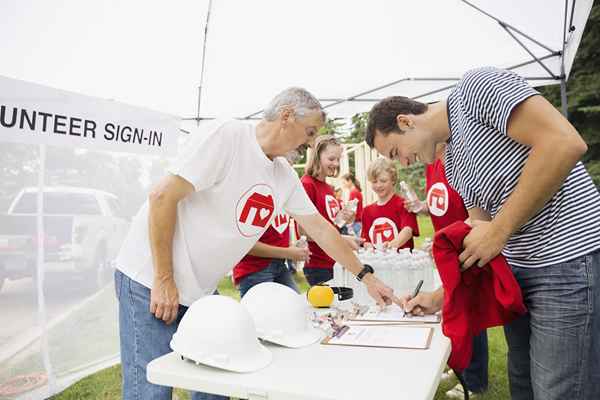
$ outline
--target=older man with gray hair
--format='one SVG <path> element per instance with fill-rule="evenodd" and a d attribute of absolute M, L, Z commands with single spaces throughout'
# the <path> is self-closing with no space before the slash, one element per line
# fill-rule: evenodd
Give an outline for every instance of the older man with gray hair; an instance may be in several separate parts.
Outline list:
<path fill-rule="evenodd" d="M 198 299 L 214 292 L 220 279 L 251 249 L 278 213 L 284 211 L 295 219 L 310 236 L 329 254 L 364 282 L 370 294 L 381 304 L 399 301 L 390 289 L 373 276 L 369 267 L 363 267 L 337 231 L 316 210 L 304 191 L 297 175 L 285 157 L 293 157 L 303 146 L 310 145 L 324 122 L 325 116 L 317 99 L 302 88 L 289 88 L 276 96 L 265 110 L 263 119 L 256 126 L 240 121 L 228 121 L 205 137 L 193 138 L 168 174 L 152 189 L 148 200 L 137 214 L 117 260 L 115 283 L 119 306 L 120 333 L 124 399 L 171 399 L 171 388 L 149 384 L 146 379 L 146 366 L 151 360 L 169 352 L 169 342 L 188 306 Z M 195 392 L 192 399 L 217 399 L 223 397 Z"/>

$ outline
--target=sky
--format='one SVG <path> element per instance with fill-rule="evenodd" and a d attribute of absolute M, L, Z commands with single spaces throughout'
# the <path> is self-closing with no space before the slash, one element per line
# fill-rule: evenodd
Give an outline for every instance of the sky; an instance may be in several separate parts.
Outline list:
<path fill-rule="evenodd" d="M 383 0 L 357 1 L 345 0 L 267 1 L 213 0 L 208 36 L 202 106 L 202 116 L 244 116 L 259 110 L 279 91 L 290 86 L 303 86 L 320 98 L 347 97 L 404 77 L 457 77 L 470 68 L 485 65 L 505 67 L 529 59 L 528 54 L 494 21 L 458 0 L 387 1 Z M 107 99 L 111 99 L 183 117 L 195 117 L 208 0 L 167 2 L 150 0 L 104 1 L 60 0 L 1 0 L 0 5 L 0 75 Z M 557 0 L 501 1 L 473 0 L 474 3 L 557 50 L 561 47 L 564 2 Z M 424 93 L 439 84 L 411 82 L 373 95 Z M 531 49 L 538 55 L 545 55 L 546 51 L 534 45 Z M 540 75 L 541 68 L 522 72 Z M 339 113 L 353 113 L 355 108 L 345 111 Z"/>

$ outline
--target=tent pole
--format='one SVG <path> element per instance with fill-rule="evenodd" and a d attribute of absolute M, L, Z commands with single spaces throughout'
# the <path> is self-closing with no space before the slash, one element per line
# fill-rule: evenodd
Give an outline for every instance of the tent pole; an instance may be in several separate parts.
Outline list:
<path fill-rule="evenodd" d="M 49 393 L 55 393 L 56 385 L 56 381 L 51 362 L 48 336 L 47 315 L 44 286 L 45 272 L 45 237 L 44 204 L 45 198 L 44 194 L 46 166 L 46 145 L 42 144 L 38 146 L 39 152 L 39 163 L 38 180 L 36 200 L 36 220 L 37 232 L 36 243 L 37 247 L 36 262 L 36 277 L 37 289 L 38 323 L 41 329 L 40 342 L 40 350 L 44 367 L 48 380 L 47 386 Z"/>
<path fill-rule="evenodd" d="M 526 34 L 513 26 L 483 10 L 466 0 L 461 0 L 462 2 L 475 9 L 481 13 L 493 19 L 501 25 L 505 29 L 509 28 L 513 31 L 528 39 L 539 46 L 545 49 L 551 53 L 556 53 L 556 51 L 536 40 L 531 36 Z"/>
<path fill-rule="evenodd" d="M 565 0 L 564 20 L 563 31 L 563 36 L 562 53 L 560 58 L 561 74 L 560 90 L 561 94 L 561 107 L 564 117 L 568 119 L 568 106 L 567 91 L 566 82 L 567 78 L 565 72 L 565 67 L 564 62 L 566 43 L 567 21 L 567 17 L 569 0 Z M 571 18 L 573 17 L 571 14 Z"/>
<path fill-rule="evenodd" d="M 203 78 L 204 80 L 205 62 L 206 46 L 210 16 L 212 7 L 212 0 L 209 0 L 208 8 L 205 27 L 204 36 L 202 56 L 201 70 L 200 81 L 198 88 L 197 114 L 197 121 L 198 127 L 200 124 L 201 100 Z"/>
<path fill-rule="evenodd" d="M 560 85 L 561 99 L 561 110 L 564 116 L 564 117 L 568 119 L 568 104 L 566 83 L 566 79 L 563 74 L 563 76 L 561 79 Z"/>

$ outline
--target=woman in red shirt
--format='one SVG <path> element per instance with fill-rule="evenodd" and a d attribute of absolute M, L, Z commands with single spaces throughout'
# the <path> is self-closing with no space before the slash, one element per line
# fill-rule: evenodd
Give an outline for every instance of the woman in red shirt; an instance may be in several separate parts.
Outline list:
<path fill-rule="evenodd" d="M 301 179 L 305 191 L 321 215 L 333 225 L 338 212 L 343 212 L 343 219 L 345 223 L 351 223 L 355 214 L 347 210 L 341 211 L 341 207 L 335 196 L 334 190 L 326 181 L 326 177 L 336 177 L 339 173 L 339 164 L 342 153 L 342 145 L 331 135 L 322 135 L 316 139 L 313 151 L 306 167 L 305 174 Z M 333 266 L 335 261 L 320 248 L 315 242 L 308 238 L 309 242 L 310 257 L 304 266 L 304 274 L 310 286 L 331 280 L 333 276 Z M 354 249 L 358 247 L 353 237 L 343 236 Z"/>
<path fill-rule="evenodd" d="M 368 178 L 372 185 L 373 191 L 377 194 L 378 198 L 376 202 L 364 208 L 362 218 L 363 225 L 361 237 L 365 240 L 365 246 L 381 246 L 385 248 L 414 248 L 413 236 L 419 236 L 419 231 L 416 216 L 405 208 L 403 198 L 394 193 L 394 189 L 397 179 L 397 172 L 393 163 L 386 159 L 380 158 L 370 164 L 367 173 Z"/>
<path fill-rule="evenodd" d="M 343 185 L 345 189 L 349 191 L 348 201 L 356 200 L 357 204 L 356 213 L 354 222 L 351 226 L 353 231 L 356 236 L 361 236 L 362 220 L 363 202 L 363 198 L 360 185 L 353 174 L 347 173 L 342 177 L 343 181 Z"/>

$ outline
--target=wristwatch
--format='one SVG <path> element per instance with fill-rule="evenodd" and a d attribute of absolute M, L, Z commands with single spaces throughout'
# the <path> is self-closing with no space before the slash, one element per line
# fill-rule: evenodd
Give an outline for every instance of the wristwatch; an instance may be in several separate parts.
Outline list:
<path fill-rule="evenodd" d="M 369 265 L 368 264 L 364 264 L 363 269 L 356 275 L 356 279 L 360 282 L 368 272 L 372 274 L 374 273 L 374 269 Z"/>

